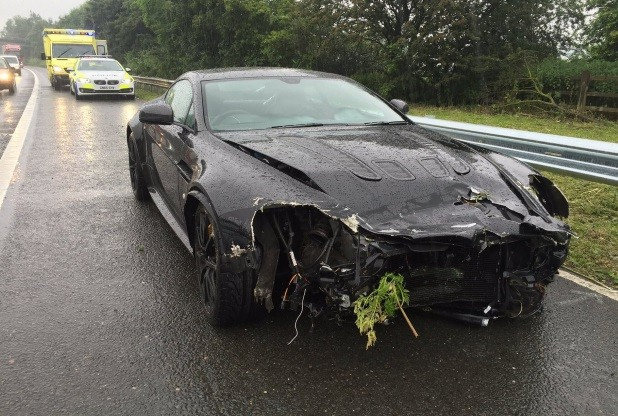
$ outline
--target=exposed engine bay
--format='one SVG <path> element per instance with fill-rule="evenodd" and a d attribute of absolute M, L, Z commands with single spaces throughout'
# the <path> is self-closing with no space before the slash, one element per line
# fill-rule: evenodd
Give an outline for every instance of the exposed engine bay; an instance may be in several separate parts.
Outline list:
<path fill-rule="evenodd" d="M 500 317 L 524 317 L 536 313 L 541 307 L 546 287 L 567 255 L 568 242 L 561 244 L 541 233 L 501 236 L 488 232 L 478 236 L 473 240 L 451 236 L 412 239 L 404 236 L 384 236 L 351 227 L 311 206 L 269 208 L 259 212 L 254 220 L 255 246 L 261 259 L 254 296 L 270 310 L 276 305 L 284 308 L 299 309 L 302 301 L 312 317 L 350 314 L 356 299 L 371 290 L 385 273 L 391 272 L 403 275 L 410 294 L 410 305 L 475 324 L 486 325 L 490 319 Z"/>

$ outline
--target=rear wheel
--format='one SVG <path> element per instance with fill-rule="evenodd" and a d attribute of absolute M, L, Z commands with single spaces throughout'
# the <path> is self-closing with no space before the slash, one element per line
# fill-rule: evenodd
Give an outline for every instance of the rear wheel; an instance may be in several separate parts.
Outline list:
<path fill-rule="evenodd" d="M 128 141 L 129 167 L 130 178 L 133 194 L 138 201 L 144 201 L 149 200 L 150 196 L 145 179 L 143 175 L 139 158 L 134 139 L 132 132 Z"/>
<path fill-rule="evenodd" d="M 198 280 L 201 297 L 205 304 L 209 320 L 214 326 L 227 326 L 247 320 L 255 315 L 256 307 L 253 295 L 253 289 L 255 285 L 252 272 L 240 273 L 232 273 L 221 270 L 218 236 L 208 214 L 203 206 L 199 204 L 194 217 L 194 255 L 198 271 Z"/>

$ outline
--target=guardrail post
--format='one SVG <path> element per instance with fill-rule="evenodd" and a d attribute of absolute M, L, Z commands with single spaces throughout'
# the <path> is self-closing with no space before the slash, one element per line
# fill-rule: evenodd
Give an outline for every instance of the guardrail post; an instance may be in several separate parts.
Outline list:
<path fill-rule="evenodd" d="M 590 79 L 590 71 L 585 71 L 581 73 L 580 84 L 580 88 L 577 107 L 577 111 L 582 111 L 585 109 L 587 96 L 589 87 Z"/>

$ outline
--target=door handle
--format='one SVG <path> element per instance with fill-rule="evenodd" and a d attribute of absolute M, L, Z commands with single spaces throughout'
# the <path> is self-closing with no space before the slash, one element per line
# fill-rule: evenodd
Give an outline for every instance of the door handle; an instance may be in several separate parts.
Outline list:
<path fill-rule="evenodd" d="M 188 137 L 188 133 L 185 131 L 183 131 L 178 133 L 178 137 L 190 148 L 193 148 L 194 145 L 192 140 Z"/>
<path fill-rule="evenodd" d="M 180 160 L 177 165 L 181 174 L 185 180 L 190 181 L 193 172 L 189 165 L 183 160 Z"/>

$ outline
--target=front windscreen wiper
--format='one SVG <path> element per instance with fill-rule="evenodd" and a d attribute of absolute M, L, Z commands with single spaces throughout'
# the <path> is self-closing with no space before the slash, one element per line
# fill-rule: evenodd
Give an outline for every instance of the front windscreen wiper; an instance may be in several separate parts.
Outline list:
<path fill-rule="evenodd" d="M 287 128 L 306 127 L 313 127 L 324 126 L 324 124 L 322 123 L 304 123 L 302 124 L 294 124 L 282 125 L 272 126 L 270 127 L 274 129 L 281 128 Z"/>
<path fill-rule="evenodd" d="M 409 122 L 402 120 L 400 121 L 388 121 L 390 122 L 384 121 L 368 122 L 362 124 L 369 126 L 380 125 L 396 125 L 409 124 Z"/>
<path fill-rule="evenodd" d="M 55 58 L 57 59 L 61 57 L 65 54 L 73 49 L 74 48 L 70 47 L 64 51 L 59 55 L 56 57 Z"/>

